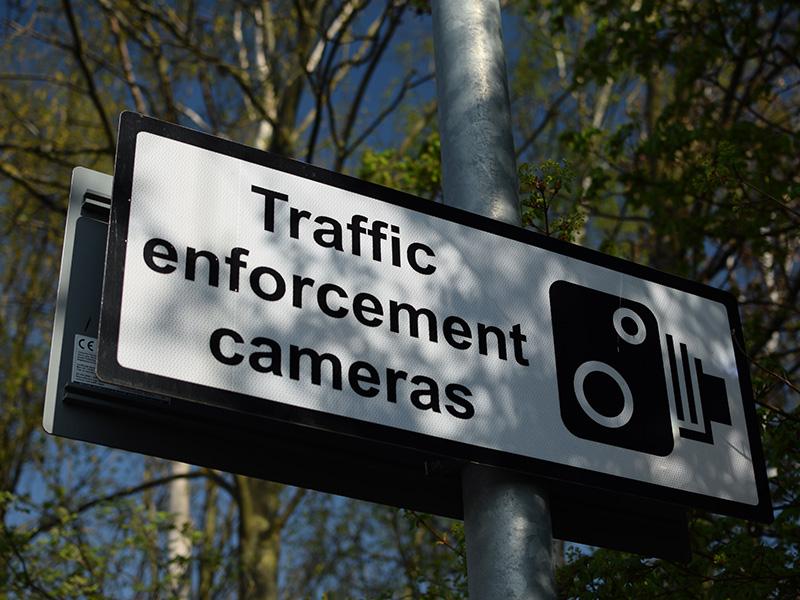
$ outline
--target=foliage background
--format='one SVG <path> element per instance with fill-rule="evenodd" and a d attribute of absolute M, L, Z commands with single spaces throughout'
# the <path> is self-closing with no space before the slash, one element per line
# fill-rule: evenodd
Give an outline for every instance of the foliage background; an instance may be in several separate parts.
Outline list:
<path fill-rule="evenodd" d="M 46 437 L 39 425 L 70 170 L 76 165 L 112 172 L 116 114 L 131 109 L 442 201 L 428 2 L 395 0 L 193 1 L 9 1 L 4 5 L 0 60 L 0 509 L 0 594 L 10 597 L 295 598 L 314 597 L 456 598 L 466 596 L 462 535 L 459 523 Z M 800 592 L 798 508 L 798 407 L 800 256 L 800 59 L 800 7 L 789 1 L 521 0 L 504 2 L 504 20 L 525 226 L 731 291 L 740 302 L 777 519 L 768 526 L 692 511 L 690 523 L 693 559 L 686 565 L 568 545 L 556 574 L 561 597 L 796 598 Z"/>

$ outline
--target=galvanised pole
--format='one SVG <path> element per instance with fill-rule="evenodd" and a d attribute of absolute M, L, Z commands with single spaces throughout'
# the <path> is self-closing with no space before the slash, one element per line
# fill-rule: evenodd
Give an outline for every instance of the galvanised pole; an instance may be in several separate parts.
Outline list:
<path fill-rule="evenodd" d="M 433 25 L 444 199 L 444 203 L 515 225 L 521 225 L 505 58 L 502 40 L 499 0 L 432 0 Z M 516 600 L 551 599 L 555 597 L 552 555 L 552 534 L 547 493 L 537 482 L 518 474 L 471 463 L 462 473 L 469 595 L 471 600 Z"/>

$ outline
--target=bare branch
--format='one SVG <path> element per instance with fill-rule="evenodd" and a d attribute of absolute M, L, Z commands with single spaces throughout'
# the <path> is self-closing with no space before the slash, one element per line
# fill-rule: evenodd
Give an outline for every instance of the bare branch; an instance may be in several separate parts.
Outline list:
<path fill-rule="evenodd" d="M 123 38 L 118 18 L 113 14 L 109 14 L 109 21 L 111 29 L 117 42 L 117 47 L 123 67 L 126 81 L 133 97 L 136 110 L 141 113 L 147 113 L 146 105 L 141 89 L 136 80 L 131 59 L 126 42 Z"/>
<path fill-rule="evenodd" d="M 572 93 L 577 88 L 574 83 L 562 91 L 562 92 L 550 105 L 546 113 L 535 130 L 530 134 L 527 137 L 516 151 L 517 158 L 519 157 L 535 142 L 538 137 L 547 126 L 559 113 L 560 106 Z"/>
<path fill-rule="evenodd" d="M 289 519 L 300 504 L 306 495 L 308 490 L 304 488 L 295 488 L 291 498 L 287 501 L 279 515 L 278 515 L 271 521 L 270 526 L 265 535 L 267 537 L 281 531 L 285 526 Z"/>
<path fill-rule="evenodd" d="M 87 84 L 89 95 L 94 105 L 104 130 L 108 143 L 113 146 L 115 143 L 115 138 L 109 117 L 106 112 L 91 71 L 87 62 L 83 42 L 73 10 L 71 0 L 62 0 L 62 2 L 73 39 L 73 44 L 71 49 Z"/>
<path fill-rule="evenodd" d="M 14 73 L 0 73 L 0 81 L 26 81 L 47 83 L 73 91 L 82 94 L 87 94 L 88 90 L 73 83 L 60 78 L 61 77 L 36 74 Z"/>
<path fill-rule="evenodd" d="M 254 16 L 256 23 L 254 48 L 257 73 L 259 84 L 263 90 L 263 101 L 267 112 L 272 117 L 271 121 L 261 120 L 255 140 L 255 146 L 262 148 L 268 147 L 274 133 L 273 122 L 277 121 L 278 105 L 274 82 L 270 79 L 271 71 L 266 54 L 274 52 L 274 34 L 273 27 L 269 13 L 269 3 L 265 2 L 263 8 L 254 10 Z"/>
<path fill-rule="evenodd" d="M 84 147 L 64 148 L 48 147 L 44 145 L 32 145 L 16 144 L 5 142 L 0 142 L 0 150 L 11 150 L 17 152 L 33 154 L 45 158 L 53 155 L 66 156 L 73 156 L 89 154 L 99 155 L 113 153 L 114 147 Z"/>
<path fill-rule="evenodd" d="M 357 0 L 350 0 L 344 4 L 335 18 L 323 33 L 313 49 L 305 63 L 305 71 L 309 74 L 316 70 L 321 60 L 327 45 L 333 39 L 338 37 L 340 32 L 344 30 L 354 16 L 355 10 L 360 2 Z"/>
<path fill-rule="evenodd" d="M 146 481 L 141 484 L 122 489 L 102 497 L 84 503 L 73 509 L 67 509 L 74 514 L 80 514 L 102 504 L 112 502 L 128 496 L 134 495 L 153 488 L 158 487 L 179 479 L 185 479 L 208 478 L 213 480 L 221 487 L 235 495 L 235 492 L 225 480 L 211 470 L 205 469 L 186 473 L 169 475 L 156 479 Z M 28 534 L 28 541 L 60 524 L 60 520 L 56 517 L 49 517 L 39 526 Z"/>
<path fill-rule="evenodd" d="M 53 195 L 44 193 L 39 190 L 31 184 L 31 179 L 18 172 L 10 163 L 0 162 L 0 173 L 20 186 L 39 201 L 46 208 L 51 211 L 57 212 L 61 212 L 61 207 L 57 206 Z"/>
<path fill-rule="evenodd" d="M 409 91 L 433 79 L 434 73 L 427 74 L 413 81 L 413 72 L 409 74 L 391 102 L 384 108 L 362 132 L 345 150 L 344 158 L 346 159 L 357 147 L 361 145 L 368 136 L 377 129 L 386 118 L 395 111 Z"/>
<path fill-rule="evenodd" d="M 178 101 L 176 105 L 179 111 L 192 121 L 196 126 L 205 131 L 212 131 L 212 127 L 196 111 L 180 102 Z"/>
<path fill-rule="evenodd" d="M 374 48 L 372 58 L 362 76 L 351 104 L 350 110 L 345 120 L 345 125 L 343 131 L 342 148 L 343 152 L 336 158 L 334 169 L 340 171 L 347 155 L 346 145 L 355 125 L 356 118 L 360 110 L 368 87 L 372 80 L 375 70 L 380 62 L 387 47 L 401 21 L 402 15 L 406 7 L 395 8 L 389 2 L 385 13 L 382 17 L 375 31 L 378 34 L 387 15 L 389 24 L 386 31 L 380 39 L 371 42 Z"/>
<path fill-rule="evenodd" d="M 256 110 L 258 117 L 267 121 L 272 127 L 276 126 L 275 118 L 270 114 L 260 99 L 256 95 L 247 73 L 239 67 L 224 61 L 213 49 L 206 50 L 195 41 L 188 37 L 187 31 L 182 24 L 166 18 L 161 12 L 146 2 L 140 2 L 136 5 L 138 10 L 152 18 L 153 21 L 159 23 L 165 27 L 187 51 L 191 52 L 195 60 L 205 63 L 209 68 L 214 67 L 224 74 L 231 77 L 239 89 Z M 159 76 L 162 77 L 165 66 L 163 62 L 159 66 Z M 149 33 L 157 38 L 155 31 L 150 26 Z"/>

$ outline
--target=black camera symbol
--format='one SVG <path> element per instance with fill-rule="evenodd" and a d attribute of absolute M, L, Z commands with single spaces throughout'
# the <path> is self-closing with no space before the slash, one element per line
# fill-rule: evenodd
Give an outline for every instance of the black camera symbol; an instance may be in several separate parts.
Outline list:
<path fill-rule="evenodd" d="M 668 373 L 665 369 L 658 323 L 652 311 L 642 303 L 560 280 L 553 283 L 549 289 L 560 409 L 564 425 L 577 437 L 660 456 L 672 453 L 674 445 L 670 390 L 674 401 L 674 415 L 682 437 L 713 444 L 711 421 L 731 425 L 725 380 L 703 372 L 701 359 L 690 356 L 685 344 L 680 343 L 677 355 L 673 336 L 666 334 Z"/>

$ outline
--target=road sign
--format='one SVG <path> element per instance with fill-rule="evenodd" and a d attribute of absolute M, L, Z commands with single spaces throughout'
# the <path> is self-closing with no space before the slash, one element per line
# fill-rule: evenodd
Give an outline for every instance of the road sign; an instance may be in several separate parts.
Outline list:
<path fill-rule="evenodd" d="M 363 439 L 436 453 L 751 518 L 770 519 L 771 511 L 736 304 L 727 293 L 474 215 L 152 119 L 126 112 L 122 117 L 114 183 L 100 331 L 98 374 L 105 381 L 223 409 L 261 416 Z"/>
<path fill-rule="evenodd" d="M 217 408 L 163 396 L 154 397 L 138 390 L 105 383 L 96 378 L 97 339 L 112 180 L 111 176 L 78 167 L 73 171 L 52 340 L 43 422 L 46 432 L 64 437 L 360 499 L 455 518 L 463 518 L 460 472 L 462 464 L 433 453 L 352 437 Z M 559 482 L 550 482 L 553 532 L 561 539 L 674 560 L 688 559 L 688 538 L 685 511 L 679 507 Z"/>

